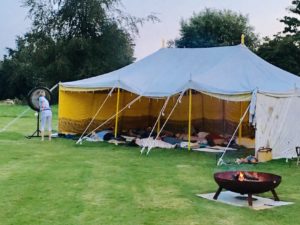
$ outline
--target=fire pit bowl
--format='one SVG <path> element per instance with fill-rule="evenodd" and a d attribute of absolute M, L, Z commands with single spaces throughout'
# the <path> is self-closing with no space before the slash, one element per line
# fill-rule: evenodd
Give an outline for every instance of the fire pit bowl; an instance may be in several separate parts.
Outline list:
<path fill-rule="evenodd" d="M 281 176 L 269 173 L 258 172 L 242 171 L 227 171 L 225 172 L 219 172 L 214 174 L 214 178 L 219 187 L 217 191 L 214 196 L 215 201 L 218 197 L 223 188 L 230 191 L 242 194 L 248 194 L 248 202 L 249 206 L 252 206 L 252 194 L 257 194 L 266 192 L 271 191 L 274 197 L 274 201 L 280 201 L 274 189 L 280 184 L 281 180 Z"/>

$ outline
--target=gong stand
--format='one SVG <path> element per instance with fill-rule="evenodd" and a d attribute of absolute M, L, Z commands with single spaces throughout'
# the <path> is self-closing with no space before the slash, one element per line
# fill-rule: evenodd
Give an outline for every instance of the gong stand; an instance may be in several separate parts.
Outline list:
<path fill-rule="evenodd" d="M 40 134 L 41 132 L 39 128 L 40 117 L 40 113 L 38 112 L 37 111 L 37 116 L 36 117 L 37 119 L 36 124 L 37 122 L 36 130 L 31 134 L 33 135 L 26 136 L 26 138 L 31 139 L 33 137 L 40 137 Z"/>
<path fill-rule="evenodd" d="M 36 87 L 30 91 L 27 97 L 28 104 L 33 110 L 37 112 L 36 121 L 36 130 L 32 133 L 33 134 L 25 137 L 29 139 L 33 137 L 40 137 L 40 134 L 41 132 L 39 127 L 40 123 L 40 112 L 38 100 L 40 91 L 44 91 L 46 96 L 45 96 L 50 103 L 52 97 L 51 90 L 45 87 Z"/>

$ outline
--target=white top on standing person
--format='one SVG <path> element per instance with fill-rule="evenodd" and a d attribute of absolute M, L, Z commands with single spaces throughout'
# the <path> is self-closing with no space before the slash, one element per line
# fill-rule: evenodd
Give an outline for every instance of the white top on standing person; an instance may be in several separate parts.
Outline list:
<path fill-rule="evenodd" d="M 41 122 L 40 126 L 41 134 L 42 141 L 44 141 L 44 134 L 45 126 L 47 123 L 48 129 L 48 133 L 49 141 L 51 141 L 52 127 L 52 113 L 49 102 L 46 98 L 45 95 L 45 91 L 41 90 L 39 94 L 39 107 L 41 114 Z"/>

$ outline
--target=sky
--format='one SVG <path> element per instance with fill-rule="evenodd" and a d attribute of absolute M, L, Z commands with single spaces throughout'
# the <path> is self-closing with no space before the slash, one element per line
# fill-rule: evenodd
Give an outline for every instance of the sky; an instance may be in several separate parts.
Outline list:
<path fill-rule="evenodd" d="M 229 9 L 248 16 L 249 20 L 249 24 L 255 28 L 255 33 L 259 33 L 260 37 L 271 36 L 283 30 L 283 25 L 279 21 L 283 16 L 288 15 L 287 7 L 291 6 L 292 0 L 122 0 L 122 10 L 134 16 L 144 17 L 154 12 L 160 20 L 158 24 L 149 22 L 140 27 L 139 35 L 135 39 L 135 58 L 140 59 L 158 50 L 162 45 L 162 40 L 168 41 L 179 37 L 180 23 L 182 19 L 187 20 L 194 14 L 206 8 L 223 9 Z M 27 15 L 27 9 L 21 6 L 23 0 L 0 0 L 0 59 L 2 59 L 4 54 L 7 54 L 6 47 L 15 48 L 15 40 L 18 35 L 22 35 L 29 30 L 31 22 Z"/>

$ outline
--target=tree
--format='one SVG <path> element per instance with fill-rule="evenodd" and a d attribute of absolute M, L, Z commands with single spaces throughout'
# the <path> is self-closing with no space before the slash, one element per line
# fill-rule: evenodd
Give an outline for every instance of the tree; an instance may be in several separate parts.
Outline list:
<path fill-rule="evenodd" d="M 282 33 L 278 33 L 277 35 L 274 35 L 273 39 L 268 38 L 264 38 L 263 44 L 259 46 L 257 50 L 257 54 L 269 62 L 283 69 L 300 76 L 300 20 L 296 16 L 300 14 L 300 0 L 293 0 L 292 5 L 289 9 L 289 12 L 295 14 L 295 17 L 290 16 L 286 16 L 282 19 L 280 21 L 284 23 L 285 27 Z"/>
<path fill-rule="evenodd" d="M 27 45 L 26 41 L 22 38 L 18 37 L 16 41 L 17 48 L 16 50 L 8 49 L 9 53 L 9 57 L 5 56 L 2 64 L 2 68 L 0 70 L 0 80 L 2 84 L 1 89 L 2 89 L 1 98 L 9 98 L 20 97 L 24 98 L 28 92 L 27 90 L 32 86 L 35 87 L 34 83 L 39 81 L 34 76 L 34 69 L 32 65 L 32 60 L 28 60 L 32 58 L 32 46 L 25 46 Z"/>
<path fill-rule="evenodd" d="M 282 36 L 278 35 L 273 38 L 274 39 L 264 38 L 264 44 L 260 45 L 256 53 L 261 57 L 270 63 L 279 67 L 285 70 L 300 76 L 300 49 L 297 45 L 293 36 Z"/>
<path fill-rule="evenodd" d="M 288 33 L 295 34 L 299 39 L 300 31 L 300 19 L 296 17 L 285 16 L 284 18 L 279 21 L 282 22 L 286 25 L 284 29 L 283 33 Z M 292 5 L 289 9 L 289 13 L 290 12 L 299 16 L 300 14 L 300 0 L 294 0 L 292 1 Z"/>
<path fill-rule="evenodd" d="M 106 73 L 129 64 L 134 61 L 133 54 L 133 47 L 134 49 L 133 37 L 138 31 L 138 25 L 148 20 L 154 20 L 157 18 L 151 15 L 145 18 L 135 18 L 122 12 L 118 7 L 120 3 L 119 0 L 24 0 L 24 7 L 29 7 L 29 16 L 32 20 L 32 30 L 16 40 L 17 49 L 8 49 L 8 56 L 4 57 L 2 68 L 0 68 L 0 79 L 1 83 L 5 83 L 1 98 L 25 96 L 32 87 L 40 85 L 44 85 L 50 87 L 61 81 L 67 81 L 85 78 L 100 74 Z"/>
<path fill-rule="evenodd" d="M 253 47 L 257 45 L 258 39 L 257 35 L 253 33 L 253 29 L 248 23 L 248 18 L 242 15 L 229 10 L 225 10 L 219 11 L 211 9 L 205 9 L 205 10 L 193 15 L 190 19 L 186 21 L 182 20 L 181 23 L 180 35 L 181 37 L 175 40 L 175 46 L 181 48 L 213 47 L 218 46 L 223 46 L 236 45 L 241 43 L 241 35 L 245 34 L 246 38 L 245 40 L 245 44 L 250 47 Z"/>

